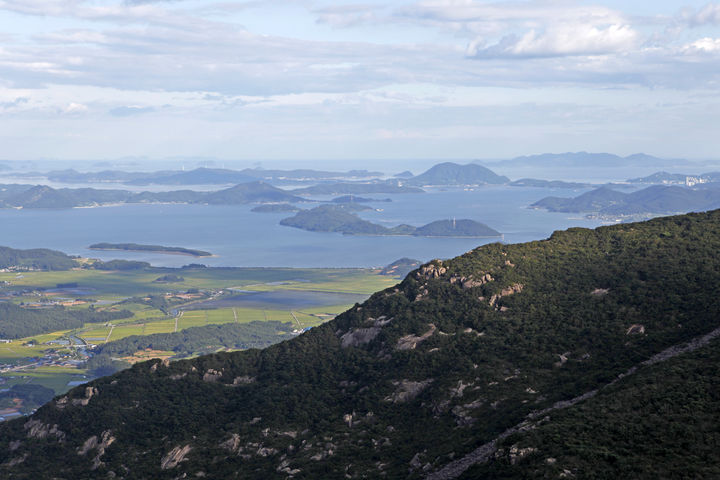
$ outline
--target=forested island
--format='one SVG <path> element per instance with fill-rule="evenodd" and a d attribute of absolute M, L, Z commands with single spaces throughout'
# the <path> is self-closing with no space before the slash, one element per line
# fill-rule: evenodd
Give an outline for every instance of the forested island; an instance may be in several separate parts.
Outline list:
<path fill-rule="evenodd" d="M 90 207 L 109 205 L 143 203 L 173 203 L 219 205 L 235 205 L 259 203 L 304 202 L 303 198 L 264 182 L 260 181 L 239 184 L 229 188 L 211 192 L 204 192 L 189 190 L 180 190 L 164 192 L 136 192 L 125 190 L 111 190 L 87 188 L 74 189 L 68 188 L 57 189 L 42 185 L 0 185 L 0 208 L 21 208 L 25 209 L 38 208 L 58 209 L 63 208 Z"/>
<path fill-rule="evenodd" d="M 293 227 L 315 232 L 336 232 L 348 235 L 369 235 L 392 236 L 397 235 L 439 237 L 474 237 L 481 238 L 502 236 L 502 234 L 486 225 L 476 221 L 464 219 L 458 220 L 439 220 L 420 227 L 404 224 L 390 228 L 367 221 L 352 212 L 356 208 L 347 208 L 358 204 L 347 204 L 343 205 L 322 205 L 309 210 L 301 210 L 294 216 L 281 220 L 280 225 Z"/>
<path fill-rule="evenodd" d="M 546 197 L 531 205 L 532 208 L 542 208 L 554 212 L 577 213 L 589 213 L 600 216 L 617 217 L 636 215 L 664 215 L 672 213 L 694 211 L 702 211 L 720 207 L 720 187 L 715 183 L 705 183 L 691 187 L 656 185 L 630 193 L 623 193 L 604 186 L 588 192 L 574 198 Z"/>
<path fill-rule="evenodd" d="M 156 245 L 147 245 L 132 243 L 97 243 L 87 247 L 92 250 L 116 250 L 129 251 L 150 252 L 164 254 L 172 254 L 185 255 L 197 257 L 203 257 L 212 256 L 212 253 L 206 251 L 191 249 L 180 247 L 172 247 Z"/>

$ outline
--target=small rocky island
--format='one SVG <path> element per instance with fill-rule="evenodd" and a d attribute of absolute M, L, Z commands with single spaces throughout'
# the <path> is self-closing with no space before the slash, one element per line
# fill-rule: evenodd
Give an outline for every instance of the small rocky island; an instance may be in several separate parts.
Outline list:
<path fill-rule="evenodd" d="M 184 247 L 171 247 L 156 245 L 147 245 L 132 243 L 98 243 L 89 246 L 88 248 L 92 250 L 116 250 L 129 251 L 148 252 L 164 254 L 187 255 L 197 257 L 207 257 L 212 256 L 212 253 L 206 251 L 183 248 Z"/>

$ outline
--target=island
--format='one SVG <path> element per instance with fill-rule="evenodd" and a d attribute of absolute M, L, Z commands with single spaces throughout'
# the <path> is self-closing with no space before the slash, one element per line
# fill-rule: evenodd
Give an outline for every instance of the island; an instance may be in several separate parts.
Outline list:
<path fill-rule="evenodd" d="M 182 247 L 171 247 L 156 245 L 147 245 L 132 243 L 121 243 L 117 244 L 111 243 L 97 243 L 87 247 L 92 250 L 116 250 L 131 251 L 148 252 L 164 254 L 168 254 L 185 255 L 197 257 L 205 257 L 212 256 L 212 253 L 205 251 L 184 248 Z"/>
<path fill-rule="evenodd" d="M 468 185 L 504 184 L 509 182 L 508 178 L 497 174 L 489 169 L 480 165 L 472 164 L 462 165 L 450 162 L 445 162 L 434 166 L 422 174 L 409 178 L 404 181 L 405 185 L 426 186 L 470 186 Z"/>
<path fill-rule="evenodd" d="M 380 199 L 376 199 L 364 197 L 357 196 L 352 194 L 350 195 L 346 195 L 334 198 L 330 202 L 340 204 L 355 203 L 383 202 L 392 202 L 391 198 Z"/>
<path fill-rule="evenodd" d="M 323 183 L 307 187 L 290 190 L 289 193 L 296 195 L 349 195 L 372 194 L 397 194 L 424 193 L 424 189 L 403 185 L 397 181 L 390 181 L 383 181 L 356 183 L 333 183 L 329 184 Z"/>
<path fill-rule="evenodd" d="M 279 224 L 315 232 L 335 232 L 347 235 L 410 236 L 437 237 L 474 237 L 478 238 L 501 237 L 501 233 L 482 223 L 466 219 L 439 220 L 420 227 L 403 224 L 390 228 L 367 221 L 352 213 L 347 205 L 322 205 L 309 210 L 298 211 L 295 216 L 283 219 Z"/>
<path fill-rule="evenodd" d="M 237 184 L 232 187 L 216 191 L 206 192 L 187 190 L 178 190 L 162 192 L 136 192 L 125 190 L 111 190 L 87 188 L 64 188 L 56 189 L 46 185 L 0 185 L 0 208 L 12 208 L 33 209 L 40 208 L 55 209 L 141 203 L 145 204 L 162 203 L 196 204 L 205 205 L 230 205 L 305 202 L 305 199 L 261 181 Z"/>
<path fill-rule="evenodd" d="M 281 203 L 277 204 L 265 204 L 259 205 L 251 209 L 251 212 L 262 213 L 278 213 L 295 212 L 300 210 L 300 208 L 295 206 L 288 203 Z"/>
<path fill-rule="evenodd" d="M 657 185 L 629 193 L 624 193 L 605 187 L 601 187 L 573 198 L 551 197 L 543 198 L 529 207 L 544 209 L 552 212 L 575 213 L 588 213 L 592 216 L 605 219 L 642 218 L 649 216 L 670 214 L 693 211 L 704 211 L 718 208 L 720 204 L 720 185 L 713 183 L 697 184 L 693 187 Z"/>

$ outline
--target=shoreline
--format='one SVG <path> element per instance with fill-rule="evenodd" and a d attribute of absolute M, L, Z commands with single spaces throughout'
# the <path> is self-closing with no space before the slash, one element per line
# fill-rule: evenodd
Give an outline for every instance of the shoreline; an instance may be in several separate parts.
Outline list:
<path fill-rule="evenodd" d="M 188 256 L 198 258 L 218 258 L 218 255 L 213 254 L 205 255 L 200 255 L 187 252 L 183 252 L 167 250 L 159 250 L 137 249 L 111 248 L 96 248 L 88 247 L 89 250 L 100 251 L 117 251 L 134 252 L 151 253 L 155 253 L 169 255 L 173 255 Z"/>

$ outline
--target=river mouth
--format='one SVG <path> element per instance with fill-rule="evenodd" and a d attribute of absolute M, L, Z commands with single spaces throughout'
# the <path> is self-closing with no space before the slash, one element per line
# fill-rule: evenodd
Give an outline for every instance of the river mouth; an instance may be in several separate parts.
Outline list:
<path fill-rule="evenodd" d="M 313 291 L 289 290 L 258 292 L 246 291 L 237 295 L 193 304 L 183 308 L 183 310 L 194 310 L 237 307 L 242 308 L 271 309 L 298 309 L 314 307 L 345 305 L 364 302 L 370 295 L 346 293 Z"/>

